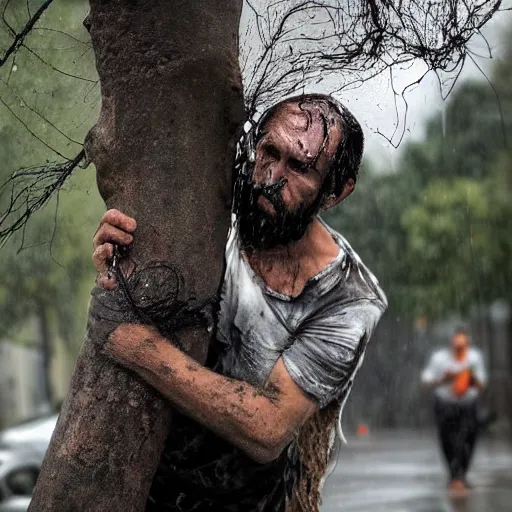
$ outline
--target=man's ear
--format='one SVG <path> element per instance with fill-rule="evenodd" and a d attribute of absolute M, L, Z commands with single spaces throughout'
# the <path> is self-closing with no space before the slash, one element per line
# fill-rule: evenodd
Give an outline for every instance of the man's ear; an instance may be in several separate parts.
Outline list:
<path fill-rule="evenodd" d="M 335 206 L 345 199 L 352 193 L 355 188 L 356 184 L 354 180 L 350 177 L 345 184 L 342 193 L 338 196 L 329 196 L 323 206 L 323 209 L 326 210 Z"/>

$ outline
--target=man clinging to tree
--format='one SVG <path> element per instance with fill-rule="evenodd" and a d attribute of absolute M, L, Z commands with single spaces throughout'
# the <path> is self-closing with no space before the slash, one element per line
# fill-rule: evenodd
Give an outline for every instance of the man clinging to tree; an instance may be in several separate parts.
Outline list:
<path fill-rule="evenodd" d="M 234 203 L 234 221 L 226 247 L 226 267 L 216 334 L 206 366 L 199 365 L 151 326 L 122 323 L 110 336 L 105 351 L 122 365 L 130 368 L 162 393 L 179 413 L 154 479 L 147 507 L 147 511 L 251 511 L 318 510 L 321 486 L 332 450 L 334 429 L 370 336 L 388 303 L 376 280 L 343 237 L 328 227 L 317 215 L 348 197 L 354 189 L 363 151 L 363 134 L 360 126 L 348 110 L 326 95 L 307 95 L 282 101 L 265 114 L 254 131 L 255 155 L 253 163 L 249 144 L 244 170 L 238 178 Z M 110 290 L 117 285 L 108 270 L 114 244 L 129 245 L 135 235 L 136 221 L 113 209 L 106 213 L 94 241 L 94 262 L 100 272 L 97 283 Z"/>

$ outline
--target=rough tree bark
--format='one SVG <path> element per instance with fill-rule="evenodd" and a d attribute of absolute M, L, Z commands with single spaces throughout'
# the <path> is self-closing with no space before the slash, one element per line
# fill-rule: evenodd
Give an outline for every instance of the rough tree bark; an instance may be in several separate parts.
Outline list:
<path fill-rule="evenodd" d="M 242 88 L 238 62 L 238 28 L 243 0 L 90 0 L 90 12 L 85 22 L 91 36 L 101 85 L 102 103 L 100 118 L 86 139 L 86 153 L 97 168 L 98 188 L 108 208 L 117 208 L 137 218 L 138 226 L 132 256 L 139 265 L 159 259 L 176 265 L 183 274 L 187 296 L 201 299 L 214 296 L 222 279 L 223 253 L 229 221 L 232 179 L 233 135 L 243 116 Z M 144 510 L 149 489 L 170 424 L 170 409 L 159 395 L 129 372 L 115 365 L 100 352 L 107 330 L 91 329 L 91 319 L 72 379 L 70 391 L 48 450 L 30 508 L 32 512 L 102 511 L 125 512 Z M 180 337 L 192 355 L 199 360 L 204 359 L 210 335 L 205 328 L 183 332 Z"/>

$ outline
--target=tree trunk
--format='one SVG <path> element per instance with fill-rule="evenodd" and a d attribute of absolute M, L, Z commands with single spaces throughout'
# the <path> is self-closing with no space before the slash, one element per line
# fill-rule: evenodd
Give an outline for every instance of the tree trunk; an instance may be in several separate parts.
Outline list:
<path fill-rule="evenodd" d="M 138 224 L 132 256 L 139 266 L 155 260 L 168 262 L 178 270 L 183 280 L 182 298 L 207 299 L 216 294 L 222 278 L 224 245 L 229 224 L 232 182 L 233 134 L 243 118 L 242 86 L 238 63 L 238 29 L 242 0 L 90 0 L 90 13 L 85 22 L 91 36 L 101 85 L 102 103 L 100 118 L 86 139 L 86 153 L 96 166 L 99 190 L 108 208 L 117 208 L 135 217 Z M 101 348 L 111 327 L 94 317 L 94 300 L 90 309 L 86 337 L 74 371 L 69 394 L 62 409 L 29 510 L 63 512 L 92 511 L 127 512 L 144 510 L 149 489 L 170 424 L 170 409 L 160 396 L 129 372 L 116 366 L 102 354 Z M 189 329 L 180 334 L 181 342 L 197 360 L 204 360 L 210 335 L 205 328 Z"/>

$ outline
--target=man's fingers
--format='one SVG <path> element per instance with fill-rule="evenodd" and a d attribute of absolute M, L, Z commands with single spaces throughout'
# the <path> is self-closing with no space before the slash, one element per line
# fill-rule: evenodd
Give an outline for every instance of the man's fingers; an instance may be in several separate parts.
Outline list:
<path fill-rule="evenodd" d="M 108 290 L 112 290 L 116 288 L 117 284 L 115 277 L 113 276 L 110 278 L 108 277 L 107 272 L 101 272 L 103 273 L 99 274 L 96 281 L 98 285 L 104 289 Z"/>
<path fill-rule="evenodd" d="M 96 281 L 98 285 L 105 289 L 110 290 L 114 289 L 117 285 L 115 276 L 108 277 L 108 261 L 113 255 L 113 245 L 108 243 L 100 245 L 96 248 L 93 254 L 93 262 L 99 273 Z"/>
<path fill-rule="evenodd" d="M 133 241 L 132 233 L 136 230 L 136 220 L 115 209 L 110 209 L 103 216 L 100 226 L 94 236 L 93 241 L 94 250 L 92 259 L 95 266 L 99 273 L 96 281 L 98 285 L 105 289 L 110 290 L 114 289 L 117 284 L 114 276 L 108 277 L 108 262 L 113 257 L 114 251 L 113 244 L 122 245 L 130 245 Z M 128 271 L 131 272 L 133 269 L 129 267 Z"/>
<path fill-rule="evenodd" d="M 102 219 L 101 224 L 109 224 L 121 230 L 129 233 L 133 233 L 136 228 L 136 220 L 124 214 L 116 209 L 109 209 L 104 215 Z"/>
<path fill-rule="evenodd" d="M 130 234 L 109 224 L 105 223 L 106 224 L 101 225 L 94 237 L 93 241 L 93 245 L 94 249 L 106 243 L 114 243 L 120 245 L 128 245 L 133 242 L 133 236 Z"/>
<path fill-rule="evenodd" d="M 100 245 L 94 250 L 92 258 L 95 268 L 100 272 L 108 270 L 108 262 L 113 256 L 113 245 L 109 243 L 104 244 Z"/>

